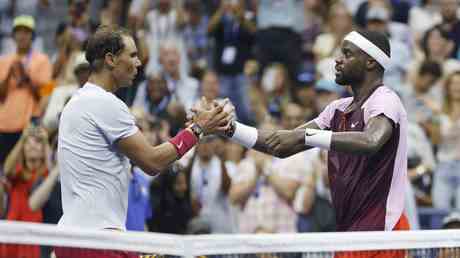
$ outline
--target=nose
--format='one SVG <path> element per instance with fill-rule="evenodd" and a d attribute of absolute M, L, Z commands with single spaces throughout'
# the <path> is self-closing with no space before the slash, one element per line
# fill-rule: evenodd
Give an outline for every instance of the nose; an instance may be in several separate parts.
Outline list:
<path fill-rule="evenodd" d="M 141 66 L 141 62 L 139 58 L 136 58 L 135 66 L 137 67 Z"/>
<path fill-rule="evenodd" d="M 343 63 L 343 55 L 342 54 L 338 54 L 336 58 L 335 57 L 335 62 L 336 64 L 340 64 Z"/>

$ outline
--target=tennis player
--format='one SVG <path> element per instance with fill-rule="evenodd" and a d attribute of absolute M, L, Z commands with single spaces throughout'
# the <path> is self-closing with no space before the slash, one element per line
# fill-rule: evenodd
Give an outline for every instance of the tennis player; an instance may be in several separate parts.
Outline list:
<path fill-rule="evenodd" d="M 117 89 L 132 84 L 140 64 L 134 39 L 125 31 L 102 26 L 88 39 L 86 56 L 91 68 L 91 74 L 88 81 L 72 98 L 65 107 L 60 118 L 58 149 L 58 162 L 61 180 L 63 215 L 57 225 L 63 227 L 76 226 L 80 228 L 124 230 L 126 223 L 130 164 L 129 160 L 151 175 L 155 175 L 177 160 L 196 144 L 203 133 L 212 133 L 215 129 L 223 130 L 230 121 L 229 113 L 223 111 L 223 105 L 212 103 L 210 110 L 200 110 L 193 123 L 167 142 L 154 147 L 150 145 L 135 124 L 135 120 L 126 105 L 113 94 Z M 109 258 L 122 257 L 137 257 L 137 255 L 127 252 L 90 250 L 58 247 L 55 251 L 58 258 L 89 257 Z"/>
<path fill-rule="evenodd" d="M 328 170 L 333 204 L 336 212 L 337 231 L 388 231 L 409 229 L 408 221 L 403 213 L 407 164 L 406 137 L 407 118 L 405 110 L 398 96 L 389 88 L 383 84 L 383 76 L 390 63 L 390 45 L 388 39 L 381 33 L 365 31 L 360 32 L 354 31 L 345 36 L 341 46 L 341 54 L 336 60 L 336 83 L 351 86 L 353 97 L 339 99 L 329 104 L 317 118 L 294 130 L 261 130 L 236 122 L 232 124 L 231 130 L 226 132 L 227 136 L 244 146 L 280 157 L 286 157 L 313 147 L 317 147 L 328 150 Z M 355 255 L 351 253 L 336 254 L 336 257 L 404 257 L 403 252 L 374 252 L 363 255 Z"/>

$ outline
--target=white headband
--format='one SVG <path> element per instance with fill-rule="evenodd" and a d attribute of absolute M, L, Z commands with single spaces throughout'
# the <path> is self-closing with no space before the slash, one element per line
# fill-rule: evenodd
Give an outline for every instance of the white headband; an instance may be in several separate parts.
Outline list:
<path fill-rule="evenodd" d="M 384 70 L 388 68 L 390 63 L 390 57 L 386 54 L 378 47 L 366 38 L 359 33 L 355 31 L 352 31 L 345 36 L 344 40 L 348 41 L 352 43 L 358 47 L 363 51 L 376 60 L 379 64 L 383 66 Z"/>

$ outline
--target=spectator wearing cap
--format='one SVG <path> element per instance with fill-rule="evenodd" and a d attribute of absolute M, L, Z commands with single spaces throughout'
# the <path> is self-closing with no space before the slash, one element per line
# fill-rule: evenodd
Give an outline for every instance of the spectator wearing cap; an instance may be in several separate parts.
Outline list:
<path fill-rule="evenodd" d="M 376 6 L 370 8 L 367 13 L 366 20 L 366 29 L 370 31 L 374 31 L 386 34 L 390 38 L 391 54 L 391 59 L 390 66 L 385 70 L 384 81 L 385 84 L 399 93 L 402 89 L 409 66 L 408 60 L 411 60 L 411 54 L 410 47 L 400 38 L 397 37 L 400 35 L 407 35 L 408 31 L 403 32 L 404 30 L 399 30 L 400 26 L 392 26 L 390 12 L 385 6 Z"/>
<path fill-rule="evenodd" d="M 296 103 L 299 104 L 303 111 L 305 118 L 304 122 L 312 119 L 317 112 L 315 103 L 316 93 L 314 86 L 316 80 L 315 73 L 305 72 L 300 75 L 298 79 L 299 83 L 294 89 L 293 98 Z"/>
<path fill-rule="evenodd" d="M 363 1 L 359 6 L 356 12 L 355 17 L 355 21 L 357 25 L 361 27 L 365 27 L 366 21 L 366 16 L 370 9 L 375 6 L 384 6 L 387 8 L 392 9 L 392 14 L 390 19 L 396 22 L 407 24 L 409 17 L 409 12 L 411 5 L 409 1 L 393 0 L 369 0 L 367 1 Z"/>
<path fill-rule="evenodd" d="M 41 96 L 41 88 L 51 81 L 52 67 L 48 56 L 32 49 L 32 44 L 35 28 L 35 22 L 32 16 L 19 16 L 14 19 L 13 28 L 13 36 L 16 42 L 17 46 L 16 52 L 5 55 L 0 57 L 0 92 L 0 121 L 5 121 L 0 124 L 0 164 L 3 163 L 4 159 L 21 135 L 21 131 L 25 128 L 33 116 L 39 116 L 41 112 L 39 104 Z"/>
<path fill-rule="evenodd" d="M 42 122 L 49 132 L 55 132 L 58 128 L 59 117 L 66 103 L 77 90 L 84 85 L 88 79 L 90 72 L 90 67 L 83 53 L 80 53 L 80 55 L 76 56 L 73 66 L 73 73 L 76 79 L 76 83 L 66 85 L 62 85 L 54 89 L 51 95 L 49 100 L 48 105 L 44 114 Z"/>

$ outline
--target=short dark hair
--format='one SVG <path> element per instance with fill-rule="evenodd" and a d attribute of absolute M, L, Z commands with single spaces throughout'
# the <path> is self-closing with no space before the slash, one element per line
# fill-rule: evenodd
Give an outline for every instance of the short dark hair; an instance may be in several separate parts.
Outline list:
<path fill-rule="evenodd" d="M 436 25 L 425 32 L 421 40 L 420 44 L 423 51 L 426 57 L 428 57 L 431 55 L 428 43 L 429 38 L 433 32 L 437 31 L 439 32 L 441 37 L 447 40 L 451 40 L 449 34 L 450 33 L 446 30 L 440 25 Z"/>
<path fill-rule="evenodd" d="M 431 75 L 437 79 L 439 79 L 442 75 L 442 68 L 440 64 L 438 62 L 429 60 L 424 60 L 426 61 L 423 61 L 418 70 L 418 75 Z"/>
<path fill-rule="evenodd" d="M 389 57 L 391 57 L 391 49 L 388 37 L 383 33 L 375 31 L 363 30 L 359 31 L 359 33 L 375 45 L 380 49 Z"/>
<path fill-rule="evenodd" d="M 93 35 L 91 35 L 87 42 L 86 47 L 86 52 L 85 56 L 90 65 L 92 71 L 98 71 L 103 67 L 104 61 L 106 54 L 111 53 L 117 55 L 124 49 L 123 36 L 131 36 L 130 32 L 126 29 L 108 26 L 99 26 Z"/>

